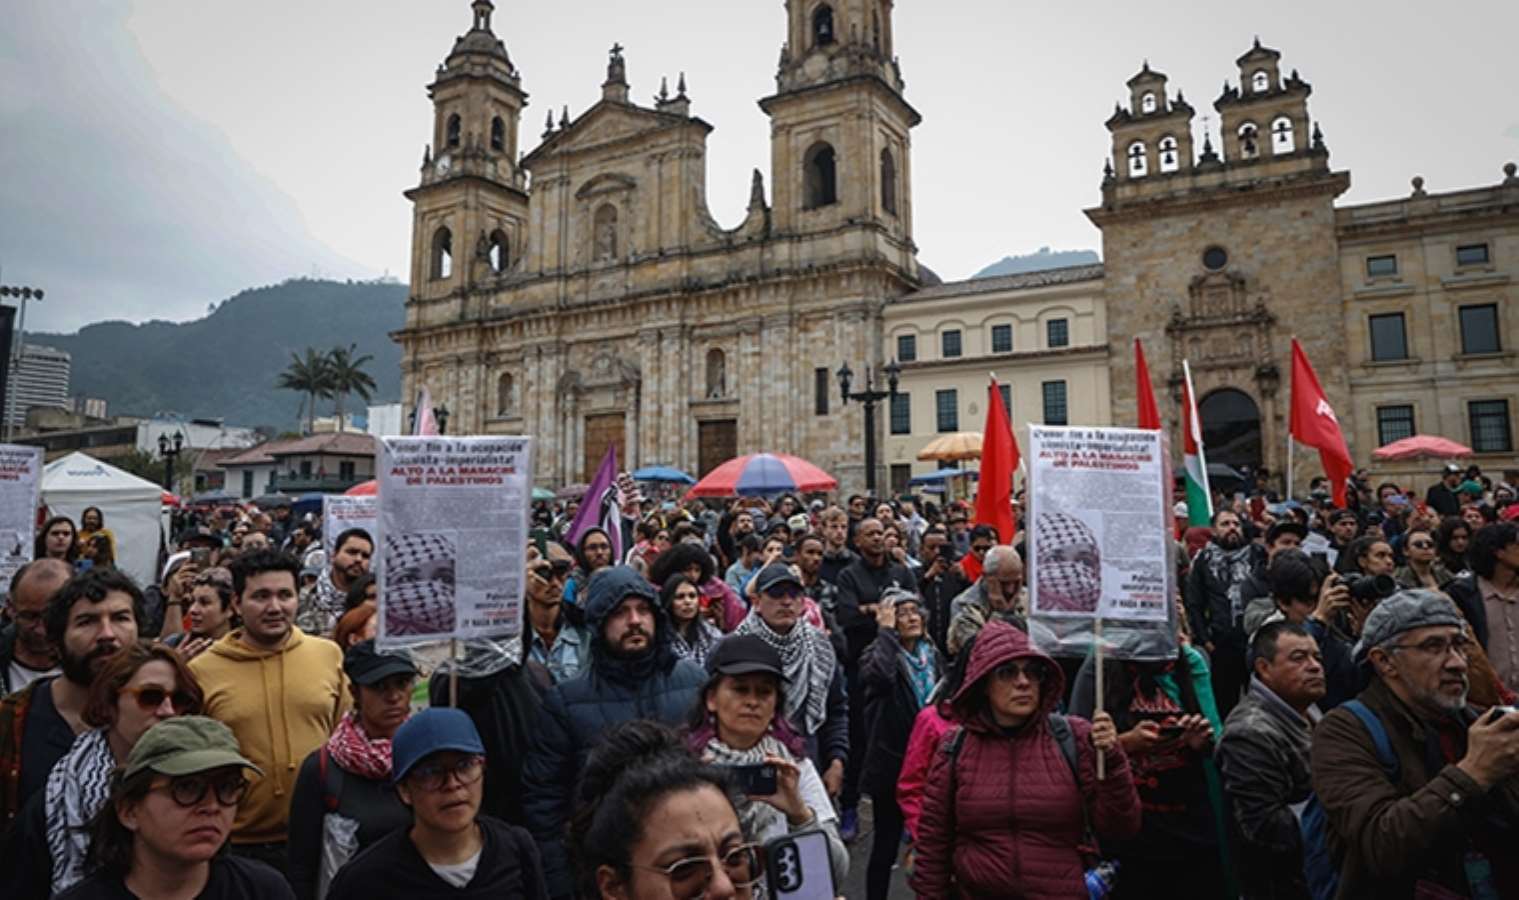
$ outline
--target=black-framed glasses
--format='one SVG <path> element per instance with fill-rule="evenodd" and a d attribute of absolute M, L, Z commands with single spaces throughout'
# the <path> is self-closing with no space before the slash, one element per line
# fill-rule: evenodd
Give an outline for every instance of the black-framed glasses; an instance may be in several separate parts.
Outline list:
<path fill-rule="evenodd" d="M 485 760 L 483 756 L 475 755 L 460 759 L 452 764 L 436 763 L 415 766 L 407 775 L 406 779 L 419 788 L 434 793 L 443 789 L 451 777 L 456 779 L 460 785 L 467 786 L 476 783 L 483 777 Z"/>
<path fill-rule="evenodd" d="M 1416 650 L 1423 654 L 1443 659 L 1453 651 L 1464 659 L 1470 655 L 1472 642 L 1462 634 L 1450 638 L 1432 637 L 1416 644 L 1396 644 L 1390 645 L 1390 649 L 1399 650 Z"/>
<path fill-rule="evenodd" d="M 245 796 L 249 783 L 239 770 L 230 773 L 217 775 L 200 774 L 168 778 L 167 784 L 158 786 L 166 789 L 175 803 L 183 808 L 191 808 L 200 804 L 209 792 L 213 792 L 218 803 L 224 806 L 237 806 Z"/>
<path fill-rule="evenodd" d="M 177 715 L 184 715 L 192 711 L 195 706 L 195 699 L 189 692 L 182 690 L 171 691 L 165 687 L 153 685 L 138 687 L 123 687 L 119 693 L 132 695 L 141 711 L 150 711 L 159 708 L 166 699 L 171 700 L 173 712 Z"/>
<path fill-rule="evenodd" d="M 712 855 L 681 859 L 665 867 L 631 864 L 631 867 L 661 874 L 669 878 L 672 894 L 683 900 L 699 897 L 708 889 L 715 872 Z M 745 843 L 734 847 L 724 853 L 717 859 L 729 880 L 737 888 L 750 887 L 761 878 L 764 868 L 763 846 L 758 843 Z"/>

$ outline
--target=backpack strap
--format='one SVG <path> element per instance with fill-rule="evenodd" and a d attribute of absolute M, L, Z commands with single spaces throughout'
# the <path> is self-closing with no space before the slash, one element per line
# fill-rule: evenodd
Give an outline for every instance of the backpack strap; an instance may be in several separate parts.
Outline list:
<path fill-rule="evenodd" d="M 949 736 L 941 746 L 949 761 L 949 809 L 951 821 L 953 820 L 957 786 L 957 758 L 965 742 L 966 732 L 963 726 L 955 726 Z"/>
<path fill-rule="evenodd" d="M 325 742 L 319 749 L 317 759 L 319 780 L 322 787 L 323 800 L 325 809 L 329 812 L 336 812 L 339 808 L 341 788 L 341 768 L 334 765 L 329 765 L 330 753 Z"/>
<path fill-rule="evenodd" d="M 1343 703 L 1342 707 L 1350 711 L 1360 720 L 1372 739 L 1378 760 L 1385 773 L 1395 785 L 1400 779 L 1400 766 L 1399 761 L 1391 746 L 1390 738 L 1378 715 L 1359 700 L 1353 699 Z"/>
<path fill-rule="evenodd" d="M 1080 779 L 1075 735 L 1066 717 L 1058 713 L 1050 713 L 1048 717 L 1048 727 L 1072 773 L 1076 780 L 1078 788 L 1080 788 Z"/>

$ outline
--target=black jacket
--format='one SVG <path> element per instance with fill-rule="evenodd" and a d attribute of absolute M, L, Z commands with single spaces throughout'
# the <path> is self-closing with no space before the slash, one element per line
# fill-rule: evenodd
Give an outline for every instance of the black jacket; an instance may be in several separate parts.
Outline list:
<path fill-rule="evenodd" d="M 1193 641 L 1197 644 L 1226 642 L 1230 637 L 1242 642 L 1243 635 L 1242 618 L 1244 604 L 1240 603 L 1241 620 L 1236 620 L 1234 613 L 1235 598 L 1230 595 L 1242 591 L 1249 576 L 1264 567 L 1265 549 L 1251 543 L 1248 555 L 1249 572 L 1241 574 L 1236 585 L 1226 572 L 1224 578 L 1218 577 L 1209 563 L 1215 554 L 1228 553 L 1219 545 L 1211 541 L 1194 557 L 1184 585 L 1184 595 Z"/>
<path fill-rule="evenodd" d="M 458 707 L 469 715 L 481 736 L 486 752 L 488 774 L 486 778 L 481 813 L 512 824 L 525 825 L 523 805 L 522 761 L 526 758 L 543 704 L 543 695 L 552 685 L 552 676 L 538 663 L 528 660 L 522 664 L 509 666 L 488 676 L 458 679 Z M 449 706 L 449 674 L 441 671 L 433 676 L 429 686 L 430 705 Z"/>
<path fill-rule="evenodd" d="M 1487 649 L 1490 633 L 1486 613 L 1486 609 L 1475 573 L 1469 572 L 1452 579 L 1442 586 L 1442 590 L 1454 601 L 1470 625 L 1474 635 L 1483 648 Z"/>
<path fill-rule="evenodd" d="M 948 630 L 951 622 L 953 601 L 972 584 L 959 573 L 957 566 L 949 565 L 943 574 L 933 578 L 926 577 L 927 567 L 923 570 L 920 587 L 927 616 L 926 626 L 929 636 L 941 654 L 948 656 Z M 948 552 L 947 545 L 941 552 Z"/>
<path fill-rule="evenodd" d="M 529 835 L 523 829 L 482 816 L 476 820 L 482 831 L 483 844 L 479 865 L 472 880 L 462 889 L 453 887 L 442 880 L 419 853 L 409 836 L 409 829 L 394 831 L 353 858 L 334 878 L 326 900 L 375 900 L 392 897 L 410 900 L 472 900 L 501 900 L 505 898 L 547 898 L 546 883 L 537 849 Z"/>
<path fill-rule="evenodd" d="M 330 812 L 358 822 L 358 852 L 395 830 L 410 827 L 411 814 L 388 781 L 375 781 L 345 770 L 327 753 L 325 779 L 320 762 L 326 748 L 320 748 L 307 756 L 302 765 L 292 794 L 288 836 L 288 878 L 298 900 L 316 900 L 319 885 L 325 816 Z"/>
<path fill-rule="evenodd" d="M 1443 516 L 1455 516 L 1460 514 L 1460 502 L 1455 492 L 1442 481 L 1436 483 L 1429 488 L 1426 494 L 1426 504 Z"/>
<path fill-rule="evenodd" d="M 860 681 L 865 707 L 866 734 L 868 739 L 860 790 L 871 795 L 877 804 L 895 803 L 895 789 L 909 739 L 920 707 L 913 688 L 896 630 L 882 628 L 861 658 Z"/>
<path fill-rule="evenodd" d="M 917 584 L 914 575 L 906 565 L 894 562 L 887 556 L 881 566 L 873 567 L 862 557 L 855 559 L 839 575 L 838 623 L 844 632 L 848 650 L 847 669 L 853 672 L 867 646 L 875 639 L 877 628 L 874 616 L 860 612 L 861 605 L 874 605 L 887 587 L 895 586 L 917 593 Z"/>

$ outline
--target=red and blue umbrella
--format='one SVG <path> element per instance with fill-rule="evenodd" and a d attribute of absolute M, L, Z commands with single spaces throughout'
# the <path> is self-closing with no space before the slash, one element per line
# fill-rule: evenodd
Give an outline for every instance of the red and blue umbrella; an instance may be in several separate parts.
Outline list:
<path fill-rule="evenodd" d="M 687 492 L 686 497 L 723 497 L 764 495 L 791 492 L 803 493 L 836 490 L 838 481 L 816 466 L 800 458 L 783 454 L 760 453 L 742 456 L 725 462 L 714 469 Z"/>

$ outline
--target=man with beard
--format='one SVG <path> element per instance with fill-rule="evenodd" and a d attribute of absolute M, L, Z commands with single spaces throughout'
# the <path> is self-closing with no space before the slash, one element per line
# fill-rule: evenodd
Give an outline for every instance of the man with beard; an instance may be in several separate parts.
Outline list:
<path fill-rule="evenodd" d="M 1207 650 L 1211 658 L 1211 681 L 1220 716 L 1225 718 L 1239 700 L 1246 681 L 1246 635 L 1243 625 L 1244 605 L 1241 591 L 1245 582 L 1264 566 L 1265 548 L 1245 540 L 1239 516 L 1231 510 L 1221 508 L 1213 515 L 1211 540 L 1194 558 L 1184 586 L 1184 597 L 1193 642 Z"/>
<path fill-rule="evenodd" d="M 345 598 L 353 583 L 369 572 L 374 546 L 372 537 L 363 528 L 349 528 L 338 535 L 329 566 L 321 572 L 315 584 L 301 594 L 296 622 L 305 633 L 329 638 L 345 609 Z"/>
<path fill-rule="evenodd" d="M 858 558 L 848 547 L 850 536 L 850 520 L 848 515 L 843 509 L 836 506 L 829 506 L 820 515 L 820 532 L 825 542 L 819 577 L 837 586 L 840 573 Z"/>
<path fill-rule="evenodd" d="M 608 566 L 589 580 L 584 609 L 591 639 L 587 666 L 574 678 L 554 686 L 546 693 L 532 744 L 523 764 L 524 822 L 539 844 L 551 898 L 570 898 L 574 884 L 564 840 L 575 782 L 591 749 L 608 727 L 633 719 L 654 719 L 674 727 L 690 712 L 706 674 L 696 663 L 678 657 L 672 645 L 672 626 L 654 588 L 629 566 Z"/>
<path fill-rule="evenodd" d="M 1338 864 L 1340 897 L 1519 897 L 1519 858 L 1512 852 L 1519 828 L 1519 714 L 1501 706 L 1479 712 L 1468 704 L 1468 640 L 1460 613 L 1445 595 L 1427 589 L 1404 590 L 1382 601 L 1367 617 L 1354 657 L 1371 670 L 1370 684 L 1353 701 L 1327 713 L 1312 737 L 1311 764 L 1313 787 L 1328 819 L 1328 847 Z"/>
<path fill-rule="evenodd" d="M 62 675 L 37 680 L 0 701 L 0 832 L 13 819 L 30 796 L 42 789 L 54 764 L 66 753 L 77 735 L 88 729 L 83 717 L 92 680 L 116 651 L 138 640 L 138 625 L 143 614 L 143 594 L 130 578 L 112 568 L 92 569 L 67 581 L 48 601 L 44 622 L 48 641 L 57 649 Z"/>
<path fill-rule="evenodd" d="M 45 615 L 49 599 L 73 574 L 71 567 L 61 560 L 45 558 L 29 563 L 17 570 L 12 579 L 6 602 L 6 613 L 13 625 L 0 633 L 0 696 L 8 695 L 24 688 L 36 679 L 58 675 L 58 649 L 47 637 Z"/>
<path fill-rule="evenodd" d="M 301 567 L 294 557 L 273 550 L 258 550 L 231 561 L 235 610 L 243 622 L 190 662 L 190 668 L 204 691 L 204 713 L 225 723 L 237 737 L 243 752 L 265 775 L 252 783 L 233 823 L 232 852 L 284 869 L 290 801 L 301 762 L 327 740 L 350 704 L 350 694 L 342 670 L 342 652 L 334 642 L 306 635 L 294 622 L 297 606 L 297 579 Z"/>

